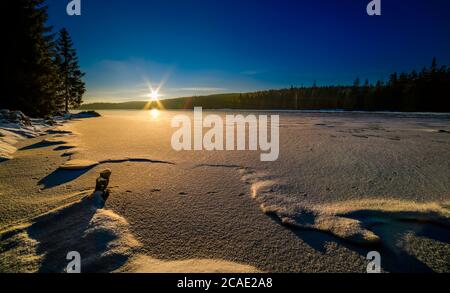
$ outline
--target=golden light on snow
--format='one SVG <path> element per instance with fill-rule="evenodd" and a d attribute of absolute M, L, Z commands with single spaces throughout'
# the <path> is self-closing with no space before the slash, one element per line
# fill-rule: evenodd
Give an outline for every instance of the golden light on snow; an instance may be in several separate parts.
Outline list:
<path fill-rule="evenodd" d="M 158 109 L 154 108 L 150 110 L 150 115 L 153 119 L 157 119 L 159 117 L 160 113 L 160 111 Z"/>

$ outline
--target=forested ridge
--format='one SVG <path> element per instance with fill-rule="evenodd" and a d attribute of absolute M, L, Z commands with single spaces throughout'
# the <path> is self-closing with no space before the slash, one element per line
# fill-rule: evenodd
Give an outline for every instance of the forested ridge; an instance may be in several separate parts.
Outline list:
<path fill-rule="evenodd" d="M 420 72 L 414 71 L 407 73 L 392 73 L 387 81 L 378 81 L 374 84 L 366 80 L 362 82 L 358 77 L 352 86 L 326 86 L 292 87 L 284 89 L 267 90 L 248 93 L 234 93 L 203 96 L 186 97 L 173 99 L 161 100 L 159 104 L 154 103 L 149 107 L 156 107 L 168 109 L 191 109 L 197 105 L 207 109 L 257 109 L 265 110 L 269 109 L 290 110 L 314 110 L 383 111 L 428 112 L 450 112 L 450 68 L 446 66 L 439 66 L 435 58 L 429 67 L 424 67 Z M 110 103 L 97 103 L 82 105 L 83 109 L 142 109 L 149 106 L 148 102 L 131 102 L 114 104 Z"/>

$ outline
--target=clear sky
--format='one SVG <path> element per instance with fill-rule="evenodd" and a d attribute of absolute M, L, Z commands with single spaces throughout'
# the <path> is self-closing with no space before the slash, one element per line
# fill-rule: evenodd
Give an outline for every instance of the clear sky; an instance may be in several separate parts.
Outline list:
<path fill-rule="evenodd" d="M 356 77 L 373 81 L 387 78 L 390 72 L 417 69 L 430 64 L 434 55 L 441 64 L 450 65 L 450 0 L 382 0 L 382 16 L 369 17 L 366 13 L 366 6 L 371 0 L 154 0 L 82 0 L 82 16 L 67 16 L 65 7 L 70 0 L 48 0 L 50 18 L 48 22 L 56 28 L 67 27 L 75 43 L 82 68 L 86 73 L 87 92 L 85 102 L 101 101 L 112 102 L 147 99 L 149 82 L 155 88 L 162 84 L 160 93 L 166 98 L 227 92 L 240 92 L 281 87 L 310 85 L 316 80 L 318 85 L 334 84 L 351 84 Z"/>

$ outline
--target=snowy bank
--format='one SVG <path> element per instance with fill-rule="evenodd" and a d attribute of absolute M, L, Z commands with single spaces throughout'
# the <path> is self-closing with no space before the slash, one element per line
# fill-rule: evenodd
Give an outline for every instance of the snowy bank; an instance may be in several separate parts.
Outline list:
<path fill-rule="evenodd" d="M 12 159 L 14 154 L 17 150 L 14 145 L 19 141 L 23 139 L 38 137 L 46 134 L 46 131 L 53 127 L 57 126 L 66 121 L 73 119 L 88 118 L 98 117 L 101 115 L 94 111 L 86 111 L 74 114 L 69 113 L 51 117 L 34 119 L 26 116 L 20 111 L 11 111 L 4 109 L 0 111 L 0 162 L 7 160 Z"/>

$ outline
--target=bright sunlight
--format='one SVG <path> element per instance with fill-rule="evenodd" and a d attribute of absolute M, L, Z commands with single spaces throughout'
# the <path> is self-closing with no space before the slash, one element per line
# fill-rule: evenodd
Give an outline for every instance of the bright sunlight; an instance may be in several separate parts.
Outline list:
<path fill-rule="evenodd" d="M 159 91 L 158 90 L 154 90 L 152 89 L 150 94 L 149 96 L 152 102 L 153 101 L 158 101 L 160 96 L 159 93 Z"/>
<path fill-rule="evenodd" d="M 150 110 L 150 115 L 153 119 L 157 119 L 159 117 L 159 113 L 160 114 L 158 109 L 154 108 Z"/>

